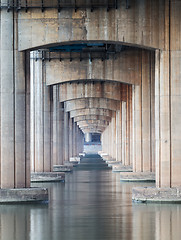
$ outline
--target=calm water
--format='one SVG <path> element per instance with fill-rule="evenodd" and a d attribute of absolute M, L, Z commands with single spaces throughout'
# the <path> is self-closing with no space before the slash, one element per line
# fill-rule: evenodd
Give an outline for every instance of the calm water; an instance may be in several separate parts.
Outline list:
<path fill-rule="evenodd" d="M 80 166 L 72 173 L 67 175 L 66 179 L 66 183 L 40 184 L 34 184 L 34 186 L 41 186 L 49 188 L 50 198 L 49 204 L 39 205 L 16 205 L 0 206 L 0 240 L 69 240 L 151 240 L 155 239 L 168 240 L 181 240 L 181 205 L 163 205 L 155 204 L 151 205 L 141 204 L 134 204 L 131 200 L 131 189 L 135 186 L 148 186 L 153 184 L 143 184 L 121 183 L 119 180 L 119 173 L 113 173 L 98 162 L 96 162 L 98 169 L 95 171 L 95 167 L 85 163 Z"/>

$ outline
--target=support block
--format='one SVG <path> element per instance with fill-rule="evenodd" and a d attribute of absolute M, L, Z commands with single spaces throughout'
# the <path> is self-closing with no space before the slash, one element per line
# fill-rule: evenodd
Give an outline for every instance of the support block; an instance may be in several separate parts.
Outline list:
<path fill-rule="evenodd" d="M 136 187 L 138 188 L 133 188 L 132 193 L 132 200 L 136 202 L 156 203 L 181 203 L 181 188 L 164 188 L 146 187 Z"/>
<path fill-rule="evenodd" d="M 21 203 L 48 203 L 48 189 L 44 188 L 21 188 L 19 189 L 0 189 L 0 204 Z"/>
<path fill-rule="evenodd" d="M 129 182 L 155 182 L 155 173 L 149 172 L 128 172 L 130 173 L 124 172 L 126 173 L 121 173 L 120 176 L 120 181 Z"/>
<path fill-rule="evenodd" d="M 73 170 L 73 166 L 61 165 L 54 165 L 53 168 L 53 172 L 72 172 Z"/>
<path fill-rule="evenodd" d="M 65 173 L 61 173 L 49 172 L 34 172 L 36 173 L 31 173 L 31 182 L 65 182 Z"/>
<path fill-rule="evenodd" d="M 117 163 L 119 164 L 113 164 L 112 167 L 112 172 L 132 172 L 133 170 L 132 166 L 124 166 L 124 165 Z"/>

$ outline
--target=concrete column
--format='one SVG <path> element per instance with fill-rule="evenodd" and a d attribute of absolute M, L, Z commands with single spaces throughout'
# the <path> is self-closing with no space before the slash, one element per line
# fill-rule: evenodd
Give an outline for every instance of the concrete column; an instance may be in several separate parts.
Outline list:
<path fill-rule="evenodd" d="M 67 113 L 64 109 L 64 161 L 69 161 L 69 120 L 68 111 Z"/>
<path fill-rule="evenodd" d="M 59 103 L 58 106 L 59 104 L 58 116 L 59 114 L 58 123 L 58 130 L 57 128 L 58 134 L 58 150 L 57 165 L 63 165 L 64 159 L 64 141 L 63 137 L 64 131 L 64 112 L 63 103 Z"/>
<path fill-rule="evenodd" d="M 50 87 L 46 86 L 45 79 L 45 75 L 43 65 L 41 60 L 34 61 L 37 53 L 38 52 L 32 52 L 31 57 L 31 172 L 51 172 L 51 135 L 50 136 L 51 130 L 51 121 L 50 108 L 51 110 L 50 103 Z"/>
<path fill-rule="evenodd" d="M 71 118 L 69 118 L 69 157 L 73 157 L 73 119 Z"/>
<path fill-rule="evenodd" d="M 128 165 L 127 161 L 126 160 L 126 102 L 123 101 L 122 104 L 122 164 L 124 165 Z"/>
<path fill-rule="evenodd" d="M 35 101 L 34 99 L 35 107 L 35 120 L 34 127 L 35 125 L 34 133 L 35 145 L 34 143 L 35 151 L 35 156 L 34 160 L 35 172 L 44 172 L 44 130 L 43 101 L 43 89 L 42 70 L 42 62 L 43 61 L 39 60 L 38 61 L 34 63 L 34 72 L 35 70 L 34 79 L 34 89 L 35 93 L 34 95 Z M 35 54 L 37 54 L 36 51 Z"/>
<path fill-rule="evenodd" d="M 1 188 L 18 188 L 30 186 L 30 181 L 29 177 L 30 167 L 29 162 L 26 162 L 29 150 L 26 147 L 29 141 L 26 135 L 28 125 L 26 126 L 27 118 L 28 114 L 25 114 L 29 107 L 26 105 L 28 98 L 26 88 L 26 82 L 28 87 L 29 85 L 25 76 L 25 70 L 26 62 L 25 53 L 18 52 L 18 41 L 16 32 L 17 28 L 16 23 L 14 20 L 13 12 L 1 11 L 1 75 L 1 92 L 0 100 L 1 106 L 0 110 L 1 122 L 1 172 L 0 176 L 1 180 Z M 5 1 L 1 1 L 2 5 Z M 28 172 L 28 178 L 26 177 Z"/>
<path fill-rule="evenodd" d="M 120 151 L 120 111 L 117 111 L 116 114 L 116 161 L 119 161 Z"/>
<path fill-rule="evenodd" d="M 77 141 L 76 130 L 76 124 L 77 123 L 73 122 L 73 157 L 76 157 Z"/>
<path fill-rule="evenodd" d="M 87 142 L 91 142 L 92 140 L 92 138 L 91 133 L 86 133 L 85 136 L 85 141 Z"/>
<path fill-rule="evenodd" d="M 129 140 L 130 144 L 129 149 L 130 158 L 129 159 L 129 165 L 132 165 L 133 163 L 133 118 L 132 103 L 132 85 L 129 85 L 129 91 L 128 89 L 129 93 L 128 92 L 129 96 L 128 98 L 129 104 L 129 108 L 128 106 L 129 114 L 129 129 L 130 127 Z"/>

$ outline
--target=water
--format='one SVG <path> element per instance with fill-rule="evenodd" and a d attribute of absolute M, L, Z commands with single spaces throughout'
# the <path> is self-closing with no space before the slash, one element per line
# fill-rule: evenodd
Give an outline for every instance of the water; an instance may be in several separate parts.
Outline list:
<path fill-rule="evenodd" d="M 137 186 L 153 186 L 149 183 L 142 184 L 134 183 L 121 183 L 119 180 L 119 173 L 113 173 L 98 160 L 94 160 L 94 164 L 90 164 L 90 159 L 85 159 L 84 163 L 77 168 L 74 172 L 67 175 L 66 179 L 66 183 L 37 184 L 33 184 L 33 186 L 49 187 L 50 199 L 49 204 L 39 205 L 4 205 L 0 206 L 0 240 L 86 240 L 155 240 L 181 240 L 181 205 L 138 204 L 132 203 L 131 196 L 131 188 Z M 95 163 L 98 168 L 96 171 L 95 167 Z"/>

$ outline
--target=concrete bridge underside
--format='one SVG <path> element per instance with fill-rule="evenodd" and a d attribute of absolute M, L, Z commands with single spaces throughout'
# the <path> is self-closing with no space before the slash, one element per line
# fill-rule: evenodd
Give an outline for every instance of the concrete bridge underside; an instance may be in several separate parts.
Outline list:
<path fill-rule="evenodd" d="M 0 51 L 1 55 L 0 62 L 1 80 L 0 97 L 1 106 L 0 111 L 1 126 L 0 137 L 1 154 L 0 183 L 1 189 L 26 189 L 30 187 L 31 177 L 31 172 L 42 173 L 53 172 L 54 165 L 65 165 L 70 163 L 70 159 L 75 159 L 83 152 L 84 134 L 93 133 L 101 133 L 102 151 L 110 157 L 125 166 L 133 166 L 133 174 L 150 173 L 156 173 L 156 187 L 152 189 L 133 189 L 133 198 L 137 200 L 150 199 L 176 201 L 181 201 L 180 195 L 181 179 L 181 151 L 180 147 L 181 137 L 180 117 L 181 95 L 181 27 L 181 1 L 167 0 L 145 0 L 131 1 L 130 7 L 126 9 L 126 1 L 117 1 L 117 6 L 109 4 L 111 9 L 107 12 L 106 0 L 101 7 L 91 8 L 88 0 L 83 7 L 82 1 L 76 1 L 80 6 L 75 10 L 71 4 L 69 10 L 62 5 L 60 10 L 56 1 L 44 0 L 44 7 L 41 1 L 27 1 L 23 1 L 1 0 L 0 19 Z M 157 189 L 162 193 L 161 199 Z"/>

